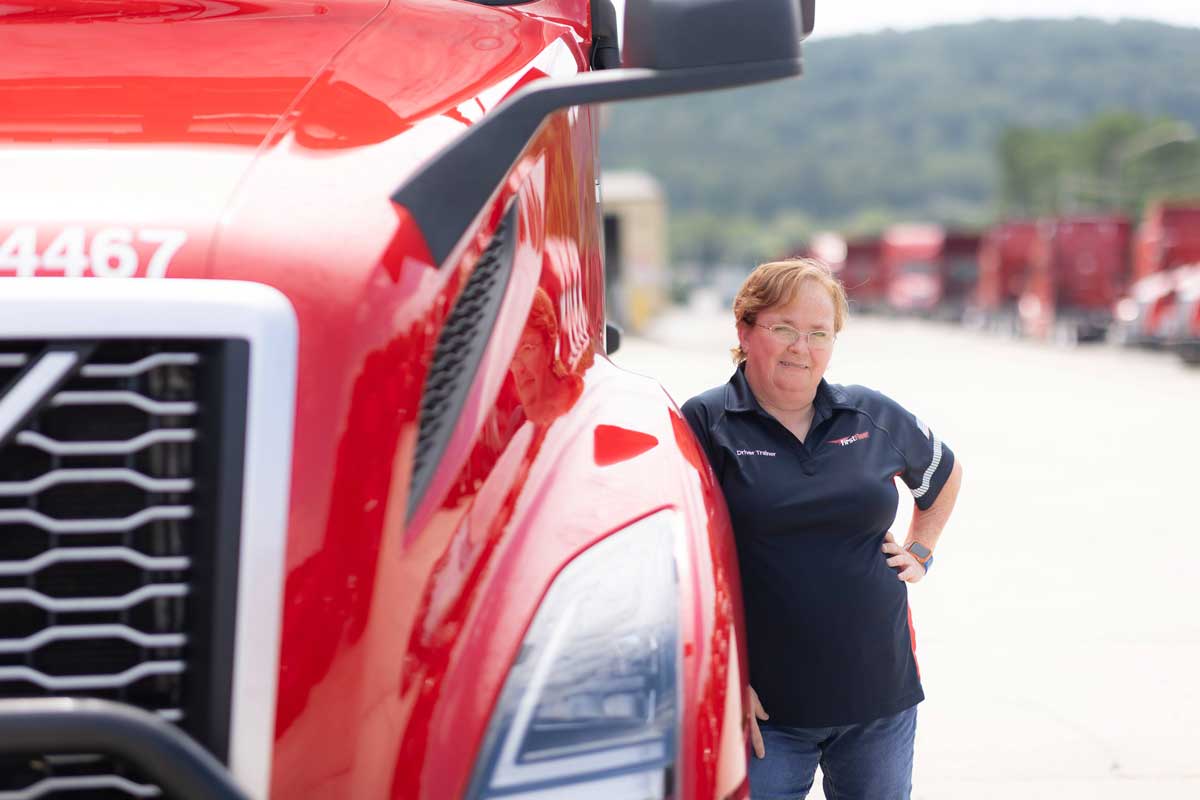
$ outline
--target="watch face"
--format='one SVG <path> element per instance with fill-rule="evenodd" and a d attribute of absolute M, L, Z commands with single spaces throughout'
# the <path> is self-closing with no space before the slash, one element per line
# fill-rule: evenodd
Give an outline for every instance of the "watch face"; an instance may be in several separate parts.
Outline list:
<path fill-rule="evenodd" d="M 924 562 L 931 556 L 931 551 L 925 546 L 917 542 L 915 542 L 908 545 L 907 548 L 918 560 Z"/>

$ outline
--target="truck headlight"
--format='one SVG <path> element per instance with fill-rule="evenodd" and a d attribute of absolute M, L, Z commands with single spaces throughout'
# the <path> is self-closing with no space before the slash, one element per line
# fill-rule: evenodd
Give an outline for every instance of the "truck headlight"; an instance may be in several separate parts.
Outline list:
<path fill-rule="evenodd" d="M 508 800 L 556 797 L 655 800 L 671 795 L 678 725 L 678 582 L 674 558 L 676 515 L 668 510 L 646 518 L 604 539 L 572 561 L 555 579 L 534 618 L 506 680 L 490 722 L 468 796 L 477 800 L 502 797 Z"/>

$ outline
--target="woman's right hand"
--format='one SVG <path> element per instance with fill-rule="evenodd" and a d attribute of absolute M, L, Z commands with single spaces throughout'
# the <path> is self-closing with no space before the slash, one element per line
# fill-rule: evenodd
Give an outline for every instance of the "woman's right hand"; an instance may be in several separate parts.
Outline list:
<path fill-rule="evenodd" d="M 762 759 L 765 755 L 765 747 L 763 738 L 758 724 L 759 720 L 767 721 L 770 717 L 765 711 L 753 687 L 749 687 L 752 711 L 750 722 L 751 739 L 754 752 L 757 758 Z"/>

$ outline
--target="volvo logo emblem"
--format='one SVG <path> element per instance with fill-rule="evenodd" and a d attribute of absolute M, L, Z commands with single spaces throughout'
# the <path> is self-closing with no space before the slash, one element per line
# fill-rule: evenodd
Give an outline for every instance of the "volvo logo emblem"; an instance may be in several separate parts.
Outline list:
<path fill-rule="evenodd" d="M 81 360 L 82 354 L 78 349 L 53 349 L 42 353 L 14 381 L 0 399 L 0 447 L 4 446 L 19 427 L 50 399 L 58 388 L 72 373 Z"/>

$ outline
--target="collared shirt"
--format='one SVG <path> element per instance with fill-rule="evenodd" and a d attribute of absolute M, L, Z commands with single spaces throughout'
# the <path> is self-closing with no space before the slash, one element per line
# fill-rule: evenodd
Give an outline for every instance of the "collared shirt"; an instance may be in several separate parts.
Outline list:
<path fill-rule="evenodd" d="M 923 700 L 905 584 L 880 549 L 898 509 L 897 476 L 910 488 L 919 509 L 931 507 L 953 468 L 953 452 L 917 418 L 882 393 L 859 386 L 840 386 L 821 381 L 814 399 L 814 419 L 803 442 L 761 407 L 747 383 L 742 366 L 727 383 L 692 398 L 681 409 L 705 451 L 724 492 L 737 542 L 745 602 L 751 682 L 773 723 L 804 727 L 855 724 L 897 713 Z"/>

